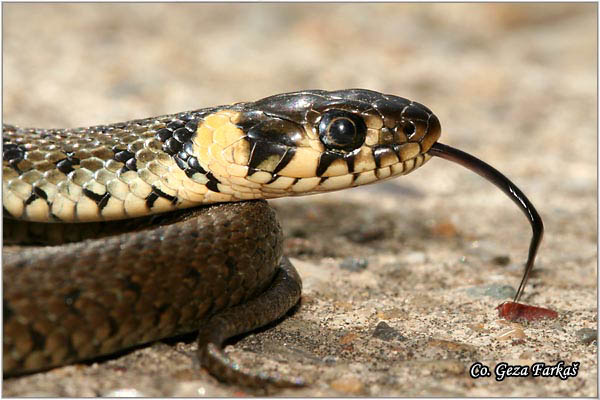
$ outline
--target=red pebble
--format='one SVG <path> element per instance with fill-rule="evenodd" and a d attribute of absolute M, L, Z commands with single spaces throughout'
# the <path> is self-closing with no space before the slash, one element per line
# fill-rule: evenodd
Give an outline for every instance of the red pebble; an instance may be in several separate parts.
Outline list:
<path fill-rule="evenodd" d="M 547 318 L 548 319 L 554 319 L 558 317 L 558 313 L 550 309 L 532 306 L 513 302 L 505 302 L 496 307 L 499 311 L 499 316 L 507 320 L 514 321 L 518 319 L 523 319 L 529 321 L 533 321 Z"/>

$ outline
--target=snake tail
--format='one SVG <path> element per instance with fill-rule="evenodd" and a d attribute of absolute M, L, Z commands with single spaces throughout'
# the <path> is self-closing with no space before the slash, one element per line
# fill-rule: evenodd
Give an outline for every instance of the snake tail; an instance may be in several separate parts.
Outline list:
<path fill-rule="evenodd" d="M 435 142 L 429 151 L 430 155 L 439 157 L 459 164 L 467 168 L 481 176 L 502 190 L 521 210 L 527 217 L 530 223 L 532 230 L 532 235 L 527 259 L 523 276 L 513 301 L 517 303 L 522 296 L 528 280 L 534 265 L 535 258 L 543 236 L 544 228 L 543 221 L 534 206 L 520 189 L 503 174 L 488 164 L 477 158 L 469 154 L 438 142 Z"/>
<path fill-rule="evenodd" d="M 284 388 L 289 387 L 300 387 L 305 385 L 304 379 L 297 377 L 291 378 L 278 373 L 268 374 L 264 372 L 260 372 L 241 366 L 227 356 L 221 349 L 224 342 L 229 338 L 257 329 L 281 318 L 300 300 L 302 286 L 301 278 L 287 257 L 283 257 L 280 263 L 280 268 L 270 287 L 256 298 L 225 311 L 212 317 L 204 327 L 200 329 L 198 336 L 198 356 L 201 364 L 214 376 L 226 382 L 236 384 L 247 387 L 264 389 L 270 387 Z"/>

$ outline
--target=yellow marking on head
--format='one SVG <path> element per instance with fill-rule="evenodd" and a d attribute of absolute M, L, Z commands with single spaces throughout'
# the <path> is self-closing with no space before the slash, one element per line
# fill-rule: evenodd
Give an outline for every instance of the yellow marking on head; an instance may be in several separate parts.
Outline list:
<path fill-rule="evenodd" d="M 256 168 L 257 169 L 262 171 L 266 171 L 273 172 L 281 160 L 282 156 L 281 156 L 277 154 L 272 154 L 261 162 Z"/>
<path fill-rule="evenodd" d="M 342 159 L 335 159 L 330 165 L 327 169 L 322 175 L 324 177 L 328 177 L 339 176 L 344 175 L 349 173 L 347 162 Z"/>
<path fill-rule="evenodd" d="M 248 167 L 246 166 L 239 165 L 231 163 L 233 164 L 227 164 L 227 172 L 230 176 L 235 177 L 241 177 L 245 178 L 247 176 L 248 172 Z"/>
<path fill-rule="evenodd" d="M 239 165 L 247 166 L 249 162 L 250 152 L 251 150 L 249 142 L 245 140 L 240 140 L 236 142 L 230 147 L 232 147 L 234 162 Z"/>
<path fill-rule="evenodd" d="M 317 169 L 319 158 L 321 153 L 312 149 L 303 147 L 296 149 L 294 156 L 290 161 L 283 169 L 279 171 L 278 175 L 286 176 L 296 178 L 314 177 Z"/>
<path fill-rule="evenodd" d="M 215 130 L 222 126 L 222 125 L 231 123 L 231 119 L 234 114 L 239 114 L 234 112 L 224 110 L 226 111 L 221 111 L 214 113 L 210 115 L 205 118 L 202 125 L 203 125 L 213 130 Z"/>
<path fill-rule="evenodd" d="M 245 137 L 245 133 L 239 128 L 235 125 L 231 123 L 222 126 L 215 130 L 214 134 L 215 141 L 221 145 L 222 147 L 226 147 L 240 139 Z"/>
<path fill-rule="evenodd" d="M 218 178 L 217 179 L 221 180 L 221 178 L 229 176 L 228 175 L 226 169 L 222 164 L 213 159 L 212 158 L 209 162 L 207 171 L 208 170 L 213 173 L 213 175 Z"/>

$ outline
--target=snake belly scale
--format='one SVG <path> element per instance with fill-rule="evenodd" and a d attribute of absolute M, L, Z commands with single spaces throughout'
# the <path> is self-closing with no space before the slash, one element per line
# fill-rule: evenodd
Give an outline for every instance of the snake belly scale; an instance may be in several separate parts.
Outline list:
<path fill-rule="evenodd" d="M 109 354 L 129 347 L 186 332 L 199 331 L 199 355 L 201 363 L 218 378 L 247 385 L 300 385 L 302 381 L 246 370 L 228 359 L 219 349 L 226 338 L 255 329 L 281 317 L 300 299 L 301 281 L 295 269 L 282 254 L 282 235 L 276 216 L 264 199 L 324 192 L 372 183 L 414 171 L 433 156 L 464 161 L 451 147 L 436 143 L 442 131 L 438 119 L 426 106 L 400 97 L 362 89 L 333 91 L 311 90 L 280 94 L 259 100 L 107 125 L 73 129 L 34 129 L 3 125 L 3 277 L 3 373 L 5 377 L 29 373 Z M 522 193 L 497 171 L 485 170 L 488 177 L 534 218 L 538 215 Z M 530 244 L 529 272 L 542 233 Z M 473 157 L 463 164 L 472 169 L 482 168 Z"/>

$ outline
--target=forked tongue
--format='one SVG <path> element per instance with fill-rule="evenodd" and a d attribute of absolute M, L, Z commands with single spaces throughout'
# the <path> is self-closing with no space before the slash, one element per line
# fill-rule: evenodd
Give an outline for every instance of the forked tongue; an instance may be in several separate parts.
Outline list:
<path fill-rule="evenodd" d="M 544 229 L 542 220 L 532 203 L 528 199 L 519 188 L 500 172 L 488 164 L 462 151 L 440 143 L 434 143 L 427 153 L 459 164 L 467 168 L 481 176 L 502 190 L 523 212 L 529 220 L 532 230 L 532 234 L 528 256 L 523 276 L 513 302 L 517 303 L 522 296 L 530 274 L 533 268 L 536 255 L 543 236 Z"/>

